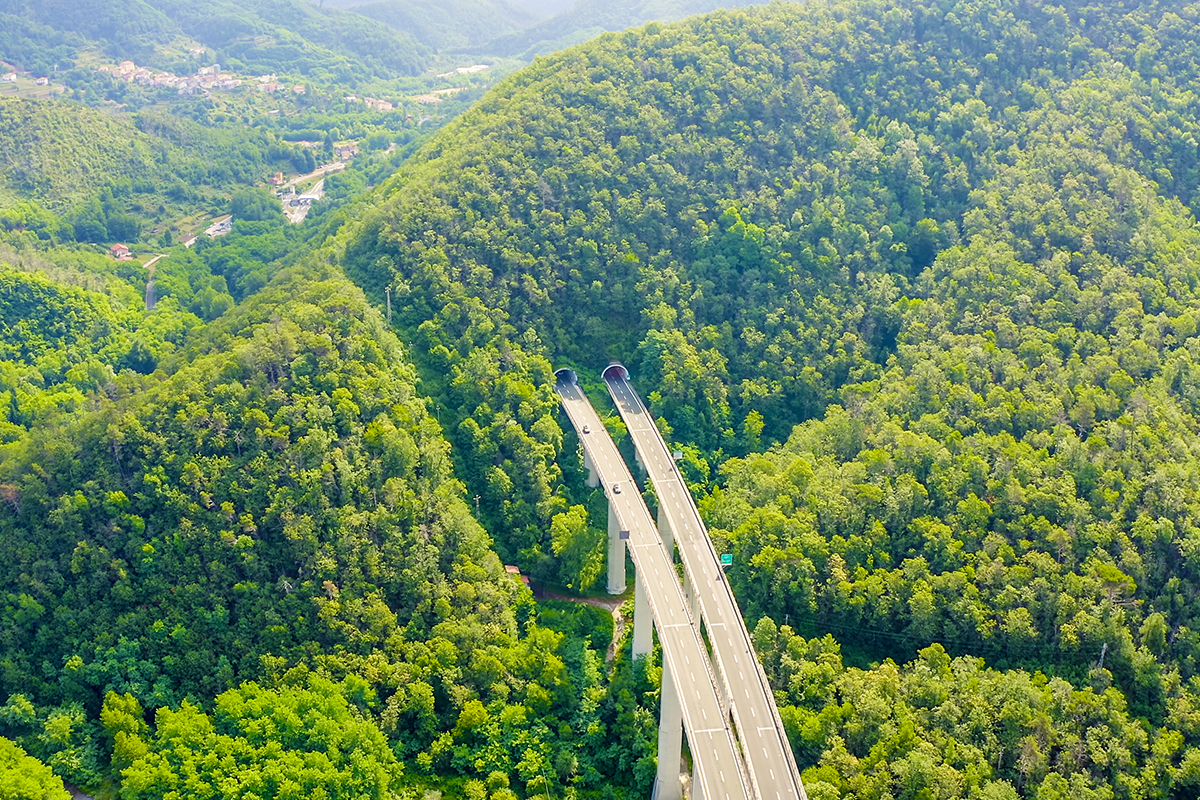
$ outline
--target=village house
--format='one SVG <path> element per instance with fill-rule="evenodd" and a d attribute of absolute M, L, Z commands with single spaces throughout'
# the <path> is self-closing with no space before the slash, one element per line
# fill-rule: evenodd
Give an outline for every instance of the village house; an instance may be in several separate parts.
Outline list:
<path fill-rule="evenodd" d="M 17 75 L 15 72 L 11 72 L 4 75 L 0 77 L 0 81 L 5 82 L 17 83 Z"/>
<path fill-rule="evenodd" d="M 525 584 L 526 586 L 530 586 L 530 582 L 529 578 L 521 573 L 519 567 L 512 565 L 504 565 L 506 573 Z"/>
<path fill-rule="evenodd" d="M 131 251 L 125 244 L 115 244 L 111 246 L 110 251 L 113 258 L 118 261 L 127 261 L 132 259 Z"/>
<path fill-rule="evenodd" d="M 50 84 L 49 78 L 43 77 L 38 77 L 35 82 L 37 86 L 46 86 Z"/>
<path fill-rule="evenodd" d="M 390 111 L 395 108 L 391 102 L 370 97 L 366 97 L 362 100 L 368 107 L 380 111 Z"/>

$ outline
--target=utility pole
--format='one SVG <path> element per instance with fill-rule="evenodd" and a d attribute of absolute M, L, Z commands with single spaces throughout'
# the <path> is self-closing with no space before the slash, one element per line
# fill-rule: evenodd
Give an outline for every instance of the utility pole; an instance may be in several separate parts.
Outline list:
<path fill-rule="evenodd" d="M 386 299 L 387 317 L 387 321 L 390 327 L 392 320 L 392 312 L 390 294 L 390 286 L 385 288 Z"/>

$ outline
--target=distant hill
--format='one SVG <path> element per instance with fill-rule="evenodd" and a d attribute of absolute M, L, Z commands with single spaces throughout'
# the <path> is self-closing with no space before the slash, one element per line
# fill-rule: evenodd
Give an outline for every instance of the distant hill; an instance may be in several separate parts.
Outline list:
<path fill-rule="evenodd" d="M 262 69 L 298 68 L 306 74 L 314 69 L 344 70 L 365 67 L 381 77 L 397 74 L 416 74 L 424 69 L 429 51 L 411 36 L 380 25 L 367 17 L 347 11 L 317 8 L 304 0 L 220 0 L 199 5 L 185 0 L 148 0 L 152 5 L 167 14 L 188 35 L 221 51 L 226 58 L 235 57 L 250 67 L 261 65 Z"/>
<path fill-rule="evenodd" d="M 350 81 L 356 74 L 384 77 L 415 74 L 424 70 L 430 50 L 411 36 L 362 15 L 336 9 L 323 9 L 305 0 L 214 0 L 202 4 L 173 0 L 0 0 L 0 59 L 26 61 L 36 57 L 38 47 L 73 42 L 80 47 L 79 36 L 100 46 L 111 56 L 136 60 L 140 63 L 163 64 L 171 59 L 170 50 L 182 52 L 181 44 L 194 40 L 215 51 L 215 56 L 250 71 L 331 74 Z"/>
<path fill-rule="evenodd" d="M 503 34 L 517 33 L 533 25 L 545 17 L 516 7 L 501 0 L 376 0 L 372 2 L 356 2 L 351 8 L 355 13 L 375 19 L 398 31 L 411 35 L 420 42 L 437 50 L 451 50 L 475 47 Z"/>
<path fill-rule="evenodd" d="M 212 203 L 223 207 L 229 192 L 260 180 L 262 176 L 287 165 L 297 150 L 262 130 L 216 129 L 166 113 L 143 111 L 132 115 L 58 101 L 0 102 L 0 214 L 23 202 L 32 202 L 69 226 L 59 234 L 84 242 L 136 241 L 140 230 L 167 223 Z M 56 228 L 57 224 L 39 213 L 25 209 L 39 219 L 38 226 Z M 10 219 L 0 225 L 25 228 L 35 224 L 30 220 L 17 222 Z"/>
<path fill-rule="evenodd" d="M 734 8 L 760 4 L 766 0 L 573 0 L 365 0 L 310 0 L 314 5 L 339 8 L 378 20 L 397 30 L 411 35 L 422 44 L 443 52 L 460 51 L 490 56 L 528 58 L 578 44 L 604 32 L 626 29 L 653 21 L 668 22 L 722 8 Z"/>
<path fill-rule="evenodd" d="M 723 8 L 735 8 L 762 4 L 765 0 L 732 0 L 725 2 L 718 0 L 578 0 L 570 8 L 521 32 L 501 35 L 478 48 L 478 52 L 493 55 L 530 58 L 580 43 L 604 32 L 622 30 L 654 21 L 669 22 Z"/>
<path fill-rule="evenodd" d="M 240 71 L 290 73 L 352 85 L 365 78 L 392 78 L 423 73 L 433 53 L 454 53 L 527 59 L 577 44 L 606 31 L 621 30 L 654 21 L 668 22 L 720 8 L 760 4 L 761 0 L 581 0 L 415 0 L 216 0 L 201 4 L 181 0 L 0 0 L 0 59 L 42 74 L 72 67 L 82 49 L 98 46 L 109 56 L 167 68 L 187 56 L 185 46 L 195 40 L 211 51 L 206 57 Z"/>
<path fill-rule="evenodd" d="M 87 108 L 47 102 L 10 102 L 0 104 L 0 183 L 54 210 L 62 210 L 118 181 L 143 181 L 157 172 L 163 148 L 154 139 L 138 130 L 130 119 Z"/>
<path fill-rule="evenodd" d="M 527 15 L 535 20 L 541 20 L 569 10 L 575 0 L 507 0 L 499 0 L 495 5 L 506 6 L 516 11 Z M 392 3 L 383 3 L 376 0 L 310 0 L 315 6 L 352 9 L 361 13 L 364 6 L 389 4 L 417 6 L 444 5 L 426 3 L 419 0 L 396 0 Z"/>

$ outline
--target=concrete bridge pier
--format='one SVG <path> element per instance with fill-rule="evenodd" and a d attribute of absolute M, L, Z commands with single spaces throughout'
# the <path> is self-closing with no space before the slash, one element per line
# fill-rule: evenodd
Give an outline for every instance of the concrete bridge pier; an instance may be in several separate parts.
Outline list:
<path fill-rule="evenodd" d="M 667 515 L 660 499 L 657 512 L 657 529 L 664 546 L 667 556 L 669 562 L 674 564 L 674 543 L 673 532 Z"/>
<path fill-rule="evenodd" d="M 682 800 L 682 791 L 679 768 L 682 751 L 682 742 L 683 732 L 681 706 L 675 680 L 669 665 L 664 660 L 662 676 L 660 723 L 657 756 L 657 773 L 653 796 L 657 800 Z"/>
<path fill-rule="evenodd" d="M 633 633 L 632 652 L 633 659 L 647 655 L 651 652 L 653 644 L 652 631 L 653 618 L 649 603 L 647 590 L 641 575 L 637 574 L 635 578 L 635 599 Z"/>
<path fill-rule="evenodd" d="M 583 462 L 586 472 L 587 470 L 586 485 L 590 488 L 597 488 L 599 485 L 599 477 L 588 451 L 584 448 L 583 455 Z"/>
<path fill-rule="evenodd" d="M 691 579 L 689 570 L 685 568 L 683 574 L 683 592 L 688 605 L 689 612 L 693 620 L 698 624 L 700 620 L 699 611 L 700 613 L 698 592 Z"/>
<path fill-rule="evenodd" d="M 610 497 L 608 512 L 608 532 L 609 536 L 607 592 L 613 595 L 618 595 L 624 593 L 626 586 L 625 563 L 625 542 L 621 537 L 621 524 L 615 507 Z"/>

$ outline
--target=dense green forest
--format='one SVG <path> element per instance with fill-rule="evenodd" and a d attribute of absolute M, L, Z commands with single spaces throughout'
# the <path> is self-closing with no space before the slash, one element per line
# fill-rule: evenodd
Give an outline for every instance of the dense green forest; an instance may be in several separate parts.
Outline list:
<path fill-rule="evenodd" d="M 719 551 L 735 555 L 730 574 L 812 798 L 1190 799 L 1200 782 L 1200 254 L 1196 44 L 1200 6 L 1124 0 L 1048 4 L 1010 0 L 837 0 L 764 6 L 611 34 L 534 62 L 428 140 L 326 107 L 253 124 L 187 118 L 155 108 L 115 117 L 72 104 L 0 103 L 0 223 L 0 784 L 57 799 L 63 778 L 101 797 L 413 797 L 429 789 L 472 800 L 645 796 L 654 773 L 658 661 L 632 662 L 608 614 L 585 604 L 536 600 L 501 564 L 568 592 L 587 590 L 603 572 L 604 496 L 584 487 L 576 442 L 552 392 L 552 368 L 573 364 L 599 402 L 598 367 L 622 359 L 676 448 Z M 256 179 L 300 153 L 293 141 L 353 138 L 380 145 L 329 185 L 333 201 L 303 226 L 287 226 Z M 231 235 L 186 249 L 166 240 L 156 275 L 90 248 L 135 225 L 138 236 L 190 203 L 239 215 Z M 148 38 L 185 26 L 186 8 L 158 2 L 127 4 Z M 13 31 L 75 47 L 33 16 Z M 262 5 L 249 3 L 230 24 L 235 38 Z M 343 28 L 311 34 L 333 52 Z M 306 5 L 293 30 L 327 13 Z"/>
<path fill-rule="evenodd" d="M 104 46 L 109 57 L 168 66 L 175 61 L 188 61 L 182 42 L 200 40 L 213 51 L 218 62 L 243 72 L 297 72 L 319 80 L 354 81 L 355 75 L 393 77 L 423 71 L 430 51 L 407 34 L 378 24 L 363 16 L 335 8 L 323 9 L 305 0 L 212 0 L 202 4 L 172 0 L 89 0 L 0 0 L 0 56 L 29 68 L 36 64 L 47 65 L 46 49 L 62 48 L 57 63 L 63 70 L 70 68 L 83 47 L 94 41 Z"/>
<path fill-rule="evenodd" d="M 417 774 L 443 773 L 453 764 L 500 790 L 516 779 L 522 794 L 546 783 L 630 781 L 617 767 L 649 753 L 649 713 L 626 696 L 611 697 L 600 669 L 612 627 L 585 609 L 535 607 L 528 590 L 505 574 L 451 475 L 448 448 L 394 337 L 346 279 L 314 261 L 287 272 L 200 332 L 148 377 L 110 368 L 73 415 L 52 415 L 6 449 L 2 547 L 7 565 L 0 727 L 30 753 L 74 783 L 97 788 L 119 777 L 121 797 L 159 797 L 176 786 L 169 774 L 198 773 L 192 796 L 274 796 L 292 783 L 349 797 L 388 797 L 405 758 Z M 40 339 L 65 343 L 72 333 L 51 315 L 27 325 Z M 605 725 L 639 731 L 643 747 L 614 746 L 602 732 Z M 201 753 L 227 749 L 242 766 L 191 763 Z M 278 725 L 298 715 L 307 722 L 288 737 Z M 591 738 L 574 736 L 576 724 L 601 728 Z M 149 709 L 158 709 L 152 737 L 145 727 Z M 261 739 L 268 719 L 279 735 Z M 211 719 L 201 708 L 215 701 Z"/>
<path fill-rule="evenodd" d="M 1003 748 L 956 756 L 939 750 L 927 773 L 828 783 L 817 791 L 872 797 L 924 788 L 938 797 L 984 790 L 990 779 L 1027 794 L 1050 772 L 1127 797 L 1182 795 L 1198 741 L 1190 720 L 1198 651 L 1196 532 L 1196 237 L 1195 8 L 1110 3 L 1066 8 L 998 2 L 977 4 L 847 3 L 719 15 L 602 38 L 584 49 L 549 57 L 509 80 L 399 171 L 387 203 L 346 240 L 346 270 L 373 294 L 387 284 L 431 391 L 445 402 L 462 478 L 486 503 L 481 516 L 502 554 L 544 579 L 570 581 L 550 535 L 561 452 L 539 457 L 537 427 L 555 403 L 537 376 L 551 360 L 596 368 L 607 357 L 623 360 L 680 447 L 719 546 L 735 553 L 734 584 L 747 615 L 815 635 L 831 632 L 867 661 L 890 655 L 903 663 L 932 642 L 1007 669 L 1038 671 L 1117 702 L 1139 732 L 1119 770 L 1104 772 L 1103 748 L 1074 756 L 1066 721 L 1027 719 Z M 836 758 L 834 734 L 862 723 L 847 711 L 825 716 L 804 763 Z M 800 692 L 786 704 L 795 737 L 827 704 Z M 1015 745 L 1043 725 L 1036 759 Z M 850 755 L 863 760 L 875 742 L 858 740 Z M 938 734 L 926 725 L 912 735 L 932 746 Z"/>

